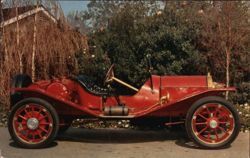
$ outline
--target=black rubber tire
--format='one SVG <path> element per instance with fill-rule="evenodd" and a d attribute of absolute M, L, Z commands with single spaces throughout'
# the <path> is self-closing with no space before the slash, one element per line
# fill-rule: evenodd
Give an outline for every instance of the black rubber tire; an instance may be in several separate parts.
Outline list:
<path fill-rule="evenodd" d="M 59 129 L 59 118 L 57 113 L 53 106 L 46 101 L 38 98 L 27 98 L 22 100 L 15 105 L 13 107 L 10 113 L 8 120 L 8 129 L 11 136 L 15 143 L 19 146 L 23 148 L 35 149 L 39 148 L 43 148 L 51 144 L 55 139 Z M 46 139 L 46 140 L 40 143 L 34 144 L 30 144 L 21 140 L 16 134 L 14 131 L 13 126 L 13 119 L 15 114 L 17 110 L 23 106 L 30 103 L 34 103 L 38 104 L 42 106 L 51 114 L 53 121 L 53 128 L 51 133 Z"/>
<path fill-rule="evenodd" d="M 223 98 L 215 96 L 210 96 L 201 99 L 197 101 L 192 105 L 188 111 L 186 118 L 185 125 L 186 131 L 188 135 L 188 136 L 192 141 L 198 145 L 203 148 L 215 149 L 222 148 L 228 146 L 235 140 L 239 133 L 240 129 L 240 121 L 238 113 L 235 107 L 229 102 Z M 205 143 L 198 139 L 192 129 L 192 125 L 191 124 L 193 116 L 193 115 L 198 108 L 203 105 L 208 103 L 218 103 L 225 106 L 225 107 L 229 109 L 233 116 L 234 117 L 235 125 L 234 131 L 233 131 L 231 136 L 225 141 L 221 143 L 215 144 L 211 144 Z"/>

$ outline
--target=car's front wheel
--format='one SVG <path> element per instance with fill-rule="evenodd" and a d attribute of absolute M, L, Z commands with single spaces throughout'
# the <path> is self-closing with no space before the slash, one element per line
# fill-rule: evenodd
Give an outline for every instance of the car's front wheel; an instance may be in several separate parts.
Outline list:
<path fill-rule="evenodd" d="M 41 148 L 46 146 L 50 144 L 55 138 L 58 131 L 59 123 L 59 119 L 56 111 L 52 105 L 45 101 L 37 98 L 28 98 L 19 102 L 13 107 L 9 116 L 8 124 L 8 128 L 11 136 L 14 141 L 21 147 L 28 148 Z"/>
<path fill-rule="evenodd" d="M 185 124 L 187 133 L 190 138 L 197 144 L 202 147 L 209 148 L 220 148 L 226 146 L 230 144 L 234 141 L 238 134 L 240 129 L 240 124 L 239 117 L 237 111 L 234 106 L 223 98 L 219 97 L 211 96 L 213 97 L 209 97 L 203 98 L 194 103 L 189 110 L 187 114 Z"/>

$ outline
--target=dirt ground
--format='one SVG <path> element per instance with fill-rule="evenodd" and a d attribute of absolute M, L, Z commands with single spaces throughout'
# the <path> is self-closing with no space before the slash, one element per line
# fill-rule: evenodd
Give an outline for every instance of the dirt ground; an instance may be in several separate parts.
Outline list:
<path fill-rule="evenodd" d="M 171 132 L 167 130 L 153 131 L 144 131 L 121 129 L 80 129 L 71 128 L 48 148 L 32 150 L 19 148 L 11 141 L 7 128 L 0 128 L 0 147 L 1 153 L 4 158 L 26 158 L 30 157 L 41 158 L 70 158 L 68 157 L 77 158 L 113 158 L 166 158 L 212 158 L 216 157 L 223 158 L 249 158 L 249 133 L 240 133 L 235 142 L 231 144 L 231 146 L 224 149 L 216 150 L 206 150 L 197 148 L 192 142 L 188 142 L 183 133 L 184 132 Z"/>

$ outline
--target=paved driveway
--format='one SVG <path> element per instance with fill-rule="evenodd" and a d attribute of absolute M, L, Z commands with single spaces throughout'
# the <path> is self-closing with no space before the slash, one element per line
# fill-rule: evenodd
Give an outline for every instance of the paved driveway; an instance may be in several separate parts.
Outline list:
<path fill-rule="evenodd" d="M 10 139 L 10 137 L 6 128 L 0 128 L 0 148 L 4 158 L 27 158 L 31 157 L 38 158 L 90 158 L 161 158 L 225 158 L 249 158 L 249 133 L 241 133 L 235 142 L 229 147 L 225 149 L 215 150 L 204 150 L 196 148 L 192 143 L 185 140 L 182 133 L 163 131 L 143 131 L 119 129 L 97 129 L 93 130 L 83 129 L 77 129 L 71 128 L 62 136 L 48 148 L 35 150 L 18 148 Z"/>

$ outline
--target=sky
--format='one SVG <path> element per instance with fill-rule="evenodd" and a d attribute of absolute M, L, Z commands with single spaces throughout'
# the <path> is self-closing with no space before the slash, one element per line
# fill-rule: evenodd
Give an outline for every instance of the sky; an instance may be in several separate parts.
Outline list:
<path fill-rule="evenodd" d="M 60 3 L 62 8 L 64 12 L 64 15 L 67 16 L 67 15 L 70 11 L 79 10 L 87 10 L 87 4 L 90 2 L 85 0 L 83 1 L 79 1 L 81 0 L 76 1 L 72 0 L 71 1 L 63 0 L 59 0 L 59 4 Z"/>

